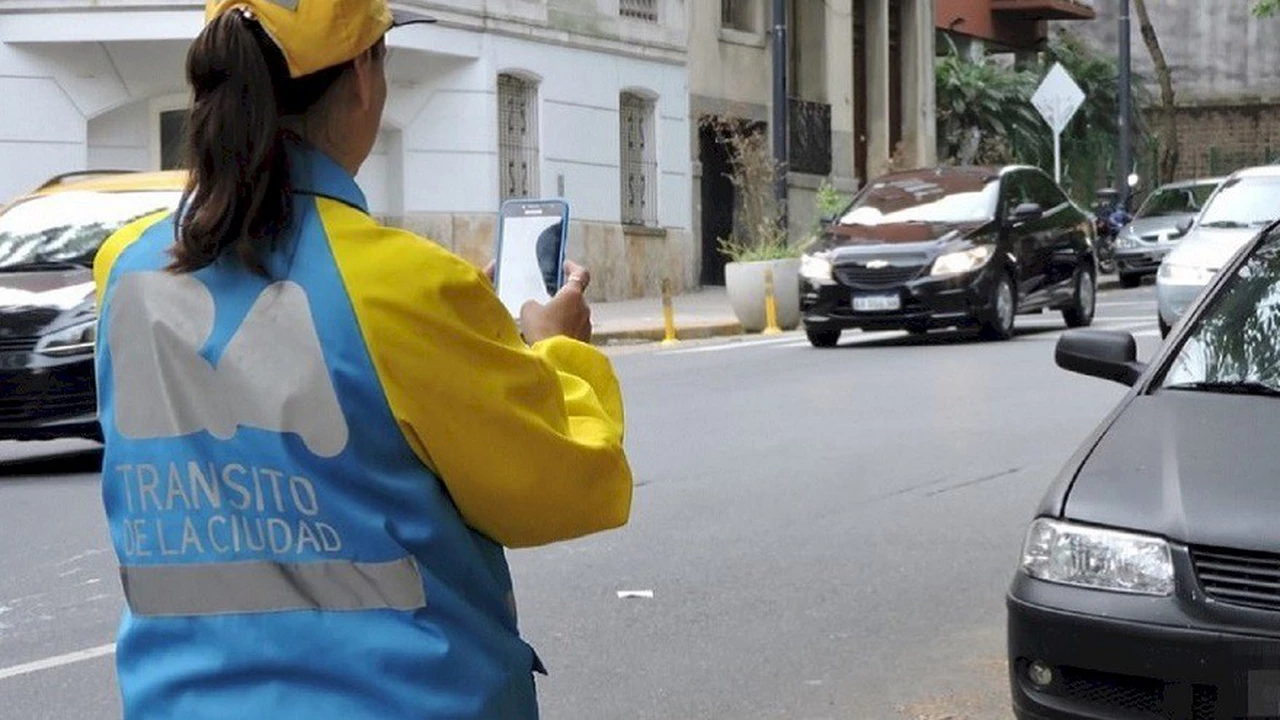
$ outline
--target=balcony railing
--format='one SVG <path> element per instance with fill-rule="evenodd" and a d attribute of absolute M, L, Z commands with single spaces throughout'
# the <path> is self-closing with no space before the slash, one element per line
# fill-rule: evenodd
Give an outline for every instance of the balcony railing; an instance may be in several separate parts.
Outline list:
<path fill-rule="evenodd" d="M 658 13 L 657 0 L 620 0 L 619 11 L 619 16 L 655 23 L 658 21 Z"/>
<path fill-rule="evenodd" d="M 832 172 L 832 138 L 831 105 L 792 98 L 789 103 L 790 171 L 825 176 Z"/>

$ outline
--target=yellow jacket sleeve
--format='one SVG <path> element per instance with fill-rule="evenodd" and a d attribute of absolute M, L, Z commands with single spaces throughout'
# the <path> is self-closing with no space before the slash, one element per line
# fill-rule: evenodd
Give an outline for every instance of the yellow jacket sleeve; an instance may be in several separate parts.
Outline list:
<path fill-rule="evenodd" d="M 632 477 L 623 448 L 624 417 L 620 389 L 609 360 L 594 347 L 560 337 L 528 347 L 486 278 L 473 267 L 434 244 L 410 234 L 379 227 L 364 216 L 329 200 L 319 202 L 336 260 L 382 386 L 400 428 L 420 459 L 439 475 L 468 525 L 507 547 L 531 547 L 578 537 L 626 524 L 630 512 Z"/>

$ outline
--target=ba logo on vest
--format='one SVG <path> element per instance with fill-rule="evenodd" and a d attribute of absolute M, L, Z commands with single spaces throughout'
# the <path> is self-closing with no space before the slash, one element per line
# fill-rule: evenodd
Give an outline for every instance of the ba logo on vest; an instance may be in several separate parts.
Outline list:
<path fill-rule="evenodd" d="M 108 342 L 112 358 L 116 430 L 124 437 L 137 440 L 176 437 L 205 431 L 222 440 L 230 440 L 240 426 L 297 435 L 311 452 L 322 458 L 335 457 L 346 448 L 350 432 L 338 402 L 304 290 L 296 282 L 275 282 L 262 291 L 214 365 L 199 354 L 214 332 L 218 308 L 209 289 L 195 277 L 162 272 L 128 273 L 118 280 L 109 317 Z"/>

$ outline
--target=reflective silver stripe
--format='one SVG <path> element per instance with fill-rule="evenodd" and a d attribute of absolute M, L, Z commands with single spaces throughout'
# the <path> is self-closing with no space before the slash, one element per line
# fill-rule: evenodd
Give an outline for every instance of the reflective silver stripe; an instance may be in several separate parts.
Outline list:
<path fill-rule="evenodd" d="M 341 561 L 289 564 L 259 562 L 183 565 L 123 566 L 121 572 L 125 595 L 132 613 L 141 616 L 200 616 L 304 610 L 351 611 L 388 609 L 410 611 L 425 607 L 425 591 L 417 564 L 411 557 L 385 563 L 357 563 Z"/>

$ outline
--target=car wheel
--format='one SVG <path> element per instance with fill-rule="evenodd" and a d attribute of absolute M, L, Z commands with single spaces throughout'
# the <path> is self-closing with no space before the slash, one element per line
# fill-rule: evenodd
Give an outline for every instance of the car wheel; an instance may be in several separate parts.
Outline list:
<path fill-rule="evenodd" d="M 1007 274 L 1002 274 L 992 290 L 991 307 L 986 317 L 981 319 L 980 330 L 980 337 L 985 340 L 1002 341 L 1010 339 L 1013 335 L 1017 305 L 1017 301 L 1012 282 Z"/>
<path fill-rule="evenodd" d="M 1162 338 L 1167 338 L 1171 332 L 1172 328 L 1162 317 L 1158 317 L 1158 324 L 1160 333 Z"/>
<path fill-rule="evenodd" d="M 1063 316 L 1068 327 L 1073 328 L 1087 327 L 1092 324 L 1096 307 L 1096 279 L 1090 270 L 1083 268 L 1077 272 L 1073 302 L 1071 307 L 1063 311 Z"/>
<path fill-rule="evenodd" d="M 831 348 L 837 346 L 841 337 L 842 331 L 838 329 L 834 330 L 823 329 L 806 326 L 805 331 L 807 337 L 812 346 L 818 348 Z"/>
<path fill-rule="evenodd" d="M 1120 274 L 1119 280 L 1122 287 L 1128 289 L 1133 289 L 1139 287 L 1142 283 L 1142 276 L 1137 274 Z"/>

